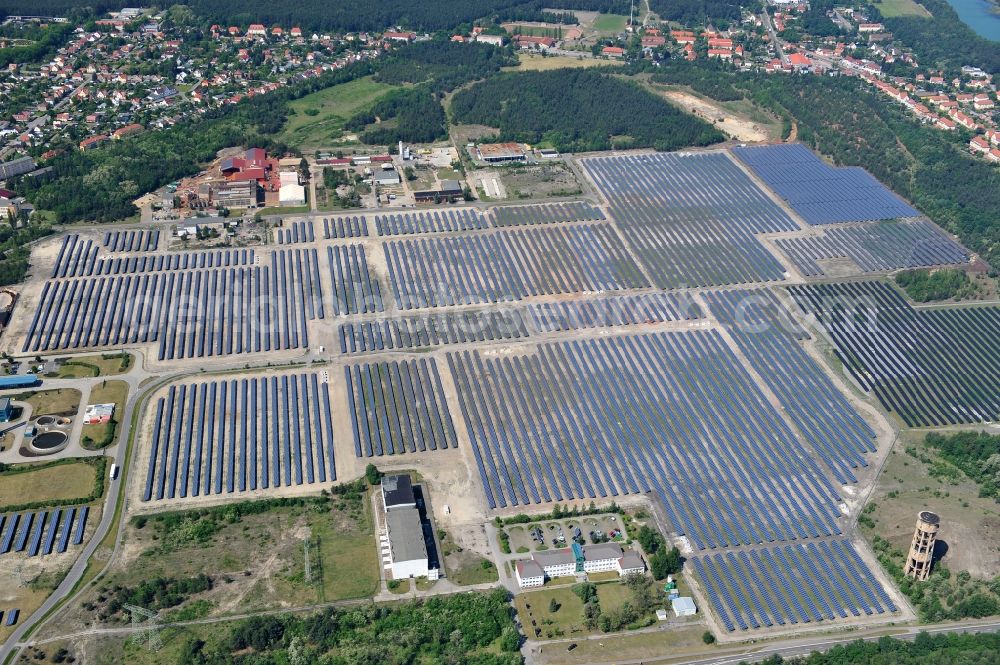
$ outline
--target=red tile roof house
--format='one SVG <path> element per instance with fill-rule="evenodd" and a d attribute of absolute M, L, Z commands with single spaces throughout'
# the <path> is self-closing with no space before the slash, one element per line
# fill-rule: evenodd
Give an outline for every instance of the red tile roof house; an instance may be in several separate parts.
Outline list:
<path fill-rule="evenodd" d="M 96 135 L 83 140 L 78 144 L 81 151 L 89 150 L 97 147 L 108 140 L 108 135 Z"/>
<path fill-rule="evenodd" d="M 118 129 L 112 134 L 112 138 L 119 139 L 139 133 L 143 130 L 142 125 L 135 123 L 127 125 Z"/>
<path fill-rule="evenodd" d="M 989 143 L 983 136 L 975 136 L 969 143 L 970 150 L 974 153 L 987 153 L 990 149 Z"/>
<path fill-rule="evenodd" d="M 613 57 L 622 57 L 624 54 L 624 49 L 620 47 L 606 46 L 601 51 L 602 55 Z"/>
<path fill-rule="evenodd" d="M 247 31 L 247 35 L 252 36 L 266 36 L 267 32 L 265 26 L 262 24 L 256 23 L 250 25 Z"/>

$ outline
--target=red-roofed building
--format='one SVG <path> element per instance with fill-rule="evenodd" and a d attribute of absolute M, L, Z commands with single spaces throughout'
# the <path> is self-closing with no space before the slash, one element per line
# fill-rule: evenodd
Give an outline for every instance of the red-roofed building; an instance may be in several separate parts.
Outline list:
<path fill-rule="evenodd" d="M 271 31 L 271 35 L 277 37 L 281 37 L 283 34 L 283 29 L 279 26 L 274 26 Z"/>
<path fill-rule="evenodd" d="M 941 129 L 948 130 L 955 130 L 957 126 L 955 122 L 947 118 L 942 117 L 937 119 L 935 123 L 937 127 Z"/>
<path fill-rule="evenodd" d="M 391 31 L 383 34 L 383 38 L 386 40 L 408 42 L 412 41 L 416 39 L 416 34 L 412 32 L 403 32 Z"/>
<path fill-rule="evenodd" d="M 727 49 L 708 49 L 707 54 L 709 58 L 718 58 L 723 60 L 727 60 L 731 59 L 733 54 L 731 50 Z"/>
<path fill-rule="evenodd" d="M 301 28 L 296 26 L 293 26 L 290 31 L 290 36 L 293 38 L 301 38 L 303 35 Z"/>
<path fill-rule="evenodd" d="M 970 151 L 974 153 L 987 153 L 991 148 L 988 140 L 982 136 L 976 136 L 969 142 Z"/>
<path fill-rule="evenodd" d="M 987 159 L 992 162 L 1000 162 L 1000 149 L 994 148 L 987 154 Z"/>
<path fill-rule="evenodd" d="M 799 53 L 794 53 L 789 56 L 789 63 L 794 67 L 800 67 L 798 68 L 808 67 L 812 66 L 812 62 L 808 57 L 803 54 Z"/>
<path fill-rule="evenodd" d="M 261 148 L 251 148 L 246 151 L 245 156 L 246 164 L 248 167 L 253 166 L 262 166 L 267 159 L 265 150 Z"/>
<path fill-rule="evenodd" d="M 660 35 L 646 35 L 641 38 L 641 44 L 643 48 L 654 48 L 665 45 L 666 41 L 666 38 Z"/>
<path fill-rule="evenodd" d="M 613 57 L 623 57 L 624 53 L 624 49 L 620 47 L 611 46 L 607 46 L 602 49 L 601 54 L 606 56 Z"/>
<path fill-rule="evenodd" d="M 112 139 L 119 139 L 142 132 L 143 130 L 143 126 L 137 123 L 133 123 L 120 128 L 114 131 L 112 135 Z"/>
<path fill-rule="evenodd" d="M 708 40 L 708 47 L 711 49 L 715 48 L 718 49 L 733 49 L 733 42 L 731 39 L 717 38 L 712 38 Z"/>
<path fill-rule="evenodd" d="M 542 37 L 523 35 L 518 35 L 516 39 L 518 46 L 522 48 L 527 47 L 536 47 L 544 49 L 553 48 L 556 42 L 554 38 L 548 37 Z"/>
<path fill-rule="evenodd" d="M 257 36 L 262 37 L 266 36 L 267 32 L 265 26 L 262 24 L 256 23 L 250 25 L 247 31 L 247 36 Z"/>
<path fill-rule="evenodd" d="M 227 31 L 230 36 L 235 37 L 240 35 L 241 31 L 239 27 L 235 26 L 230 26 Z"/>
<path fill-rule="evenodd" d="M 266 180 L 267 176 L 264 167 L 251 167 L 239 171 L 228 176 L 227 179 L 232 182 L 249 181 L 259 181 Z"/>
<path fill-rule="evenodd" d="M 108 141 L 109 136 L 101 134 L 103 135 L 96 135 L 83 140 L 79 144 L 80 151 L 86 151 L 97 147 Z"/>
<path fill-rule="evenodd" d="M 696 38 L 693 32 L 689 31 L 672 30 L 670 34 L 675 41 L 680 44 L 692 44 L 695 42 Z"/>

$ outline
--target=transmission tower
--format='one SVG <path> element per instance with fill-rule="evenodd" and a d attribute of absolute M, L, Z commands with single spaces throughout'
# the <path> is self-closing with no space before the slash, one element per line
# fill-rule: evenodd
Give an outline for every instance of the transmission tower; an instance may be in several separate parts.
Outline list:
<path fill-rule="evenodd" d="M 160 633 L 159 614 L 138 606 L 127 604 L 123 607 L 130 613 L 132 628 L 137 632 L 129 639 L 132 644 L 145 644 L 150 652 L 157 652 L 163 647 Z"/>

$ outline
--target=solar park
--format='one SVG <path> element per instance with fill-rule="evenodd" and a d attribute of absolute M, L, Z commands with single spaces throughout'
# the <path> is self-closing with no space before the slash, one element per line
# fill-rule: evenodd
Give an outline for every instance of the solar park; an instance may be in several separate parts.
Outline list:
<path fill-rule="evenodd" d="M 763 157 L 716 150 L 685 153 L 600 155 L 578 159 L 594 191 L 589 200 L 360 211 L 323 217 L 297 215 L 271 234 L 272 247 L 178 250 L 163 238 L 110 239 L 80 231 L 50 243 L 48 266 L 34 280 L 23 320 L 12 329 L 20 351 L 31 353 L 138 348 L 157 371 L 184 373 L 155 391 L 145 412 L 129 497 L 138 511 L 261 496 L 295 496 L 359 475 L 370 460 L 419 470 L 434 491 L 435 470 L 462 468 L 472 481 L 476 514 L 486 521 L 499 514 L 548 510 L 552 503 L 651 501 L 684 553 L 719 626 L 734 632 L 855 619 L 894 620 L 903 609 L 869 554 L 855 544 L 851 515 L 892 439 L 886 416 L 846 392 L 851 379 L 909 423 L 975 421 L 997 414 L 996 391 L 974 393 L 958 368 L 977 364 L 995 369 L 994 308 L 974 307 L 913 311 L 884 283 L 819 284 L 824 260 L 845 255 L 874 277 L 901 266 L 965 263 L 969 253 L 883 188 L 853 180 L 848 192 L 852 220 L 822 221 L 801 212 L 797 186 L 814 193 L 839 186 L 815 164 L 802 168 L 814 177 L 796 182 L 773 164 L 808 164 L 798 146 L 776 146 Z M 885 334 L 838 327 L 820 304 L 828 291 L 862 289 L 895 319 Z M 816 352 L 817 332 L 832 336 L 850 377 L 838 376 Z M 819 314 L 820 329 L 810 330 L 793 322 L 803 312 Z M 931 367 L 932 344 L 959 349 Z M 854 351 L 857 346 L 887 350 L 870 359 Z"/>

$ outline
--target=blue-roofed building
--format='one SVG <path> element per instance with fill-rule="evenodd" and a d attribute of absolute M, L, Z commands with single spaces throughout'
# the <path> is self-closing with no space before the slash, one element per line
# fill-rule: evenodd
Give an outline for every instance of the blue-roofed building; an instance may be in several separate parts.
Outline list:
<path fill-rule="evenodd" d="M 7 397 L 0 397 L 0 422 L 9 422 L 13 414 L 13 404 L 11 399 Z"/>
<path fill-rule="evenodd" d="M 36 375 L 29 374 L 23 375 L 0 376 L 0 389 L 7 389 L 29 387 L 41 385 L 41 381 Z"/>

